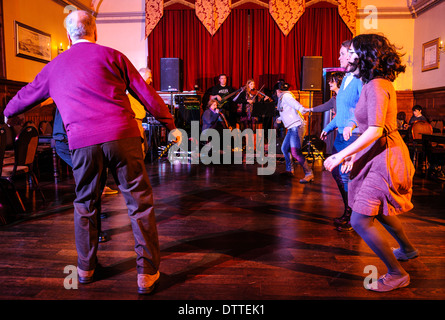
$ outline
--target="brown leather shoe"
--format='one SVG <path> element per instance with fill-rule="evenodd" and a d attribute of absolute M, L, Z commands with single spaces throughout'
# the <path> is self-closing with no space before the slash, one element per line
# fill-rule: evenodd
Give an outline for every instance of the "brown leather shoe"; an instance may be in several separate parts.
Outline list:
<path fill-rule="evenodd" d="M 86 271 L 82 270 L 78 267 L 77 266 L 78 277 L 78 281 L 83 284 L 87 284 L 93 282 L 94 269 L 92 270 Z"/>
<path fill-rule="evenodd" d="M 157 273 L 153 275 L 147 274 L 138 274 L 137 280 L 138 286 L 138 293 L 141 294 L 148 294 L 152 293 L 156 286 L 159 282 L 160 278 L 160 275 L 159 270 Z"/>

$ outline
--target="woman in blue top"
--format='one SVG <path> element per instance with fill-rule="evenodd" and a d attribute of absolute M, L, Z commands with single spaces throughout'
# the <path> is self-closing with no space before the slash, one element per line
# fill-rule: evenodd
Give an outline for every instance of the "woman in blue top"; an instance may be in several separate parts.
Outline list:
<path fill-rule="evenodd" d="M 358 129 L 354 114 L 356 105 L 359 99 L 362 87 L 362 81 L 355 77 L 351 73 L 347 73 L 342 81 L 341 85 L 336 97 L 336 115 L 332 121 L 324 128 L 321 134 L 321 139 L 325 141 L 327 134 L 337 129 L 337 135 L 334 142 L 333 149 L 334 154 L 344 149 L 358 138 Z M 342 173 L 338 167 L 331 171 L 341 193 L 345 208 L 343 215 L 341 217 L 334 219 L 334 223 L 338 231 L 351 231 L 350 218 L 352 211 L 348 204 L 348 187 L 349 173 Z M 339 59 L 341 67 L 346 69 L 348 65 L 348 50 L 352 41 L 344 41 L 340 49 L 340 55 Z"/>

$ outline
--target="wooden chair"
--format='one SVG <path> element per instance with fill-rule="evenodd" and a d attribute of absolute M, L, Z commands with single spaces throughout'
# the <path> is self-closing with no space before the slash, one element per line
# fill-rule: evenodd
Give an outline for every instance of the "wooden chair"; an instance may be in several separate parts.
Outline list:
<path fill-rule="evenodd" d="M 411 130 L 412 136 L 412 140 L 408 146 L 412 154 L 412 158 L 414 166 L 417 170 L 419 164 L 423 164 L 421 170 L 426 169 L 427 165 L 425 159 L 425 152 L 422 138 L 422 134 L 433 134 L 433 129 L 431 124 L 425 121 L 417 121 L 413 123 Z"/>
<path fill-rule="evenodd" d="M 39 123 L 39 135 L 44 136 L 52 136 L 53 129 L 51 123 L 48 121 L 44 120 Z"/>
<path fill-rule="evenodd" d="M 54 146 L 54 142 L 52 138 L 53 129 L 51 123 L 48 121 L 44 120 L 39 123 L 38 129 L 39 131 L 39 143 L 37 149 L 35 163 L 35 168 L 38 176 L 40 179 L 40 164 L 42 160 L 47 158 L 51 158 L 54 166 L 54 160 L 53 158 L 55 153 Z M 54 167 L 54 173 L 57 167 Z"/>
<path fill-rule="evenodd" d="M 4 158 L 6 149 L 7 139 L 7 135 L 6 130 L 2 127 L 0 127 L 0 176 L 2 175 L 2 171 Z M 0 180 L 0 188 L 7 199 L 10 200 L 7 196 L 6 191 L 3 185 Z M 2 215 L 0 213 L 0 225 L 2 225 L 6 224 L 6 218 Z"/>
<path fill-rule="evenodd" d="M 424 141 L 425 163 L 426 163 L 427 175 L 430 177 L 437 175 L 445 164 L 445 144 L 431 141 Z M 431 125 L 433 130 L 433 134 L 442 134 L 443 130 L 443 120 L 432 120 Z"/>
<path fill-rule="evenodd" d="M 37 179 L 33 171 L 33 165 L 36 153 L 38 142 L 38 132 L 35 126 L 25 126 L 17 136 L 14 143 L 14 163 L 9 165 L 3 166 L 0 179 L 11 185 L 23 212 L 26 211 L 24 204 L 15 185 L 14 179 L 18 176 L 22 175 L 26 176 L 28 183 L 32 184 L 33 188 L 39 190 L 39 191 L 44 202 L 45 198 Z"/>
<path fill-rule="evenodd" d="M 433 128 L 433 132 L 438 133 L 443 133 L 443 131 L 444 125 L 443 120 L 433 120 L 431 123 Z"/>
<path fill-rule="evenodd" d="M 1 128 L 5 130 L 6 134 L 6 146 L 5 157 L 5 161 L 7 161 L 7 158 L 13 158 L 14 153 L 13 148 L 15 136 L 13 128 L 11 127 L 7 124 L 1 124 L 0 127 Z"/>
<path fill-rule="evenodd" d="M 2 172 L 3 162 L 4 158 L 6 149 L 6 131 L 4 128 L 0 127 L 0 177 Z"/>

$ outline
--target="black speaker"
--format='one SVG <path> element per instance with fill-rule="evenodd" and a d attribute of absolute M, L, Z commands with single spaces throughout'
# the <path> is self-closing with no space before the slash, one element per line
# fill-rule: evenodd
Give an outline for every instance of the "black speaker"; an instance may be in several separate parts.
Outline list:
<path fill-rule="evenodd" d="M 161 87 L 161 91 L 165 91 L 182 92 L 183 86 L 183 77 L 182 64 L 182 60 L 178 58 L 160 58 L 160 66 L 161 74 L 160 72 Z"/>
<path fill-rule="evenodd" d="M 322 89 L 323 65 L 323 61 L 321 56 L 303 56 L 301 66 L 301 91 L 321 91 Z"/>

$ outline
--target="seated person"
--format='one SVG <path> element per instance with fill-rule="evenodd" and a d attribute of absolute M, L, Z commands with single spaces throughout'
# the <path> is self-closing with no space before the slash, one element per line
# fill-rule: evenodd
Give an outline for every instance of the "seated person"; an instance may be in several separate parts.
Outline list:
<path fill-rule="evenodd" d="M 397 115 L 397 127 L 404 141 L 407 142 L 410 136 L 408 130 L 409 126 L 407 122 L 406 121 L 406 113 L 404 112 L 398 112 Z"/>
<path fill-rule="evenodd" d="M 218 148 L 218 150 L 222 150 L 223 146 L 223 142 L 222 135 L 223 129 L 228 128 L 232 128 L 228 125 L 227 121 L 221 111 L 218 107 L 218 100 L 214 99 L 211 99 L 208 104 L 207 107 L 202 116 L 202 133 L 205 134 L 207 130 L 212 129 L 216 129 L 219 133 L 221 138 L 218 146 L 213 144 L 212 140 L 204 142 L 204 141 L 199 142 L 203 145 L 207 145 L 213 149 L 213 147 Z"/>
<path fill-rule="evenodd" d="M 211 99 L 208 104 L 208 108 L 204 112 L 202 116 L 202 131 L 204 131 L 211 128 L 214 129 L 221 129 L 222 126 L 220 116 L 220 111 L 218 108 L 218 101 L 215 99 Z"/>
<path fill-rule="evenodd" d="M 398 112 L 397 115 L 397 125 L 399 130 L 406 130 L 408 127 L 408 125 L 406 121 L 406 113 L 404 112 Z"/>
<path fill-rule="evenodd" d="M 421 106 L 420 105 L 416 105 L 412 108 L 413 114 L 413 115 L 410 119 L 407 127 L 408 133 L 408 135 L 407 140 L 410 141 L 413 139 L 412 134 L 412 127 L 415 122 L 423 121 L 428 122 L 429 122 L 427 118 L 423 115 L 422 114 L 423 110 Z"/>
<path fill-rule="evenodd" d="M 421 106 L 420 105 L 416 105 L 412 108 L 413 114 L 413 115 L 410 119 L 408 125 L 411 126 L 412 126 L 413 123 L 417 121 L 424 121 L 428 122 L 428 119 L 423 115 L 422 114 L 423 110 Z"/>

